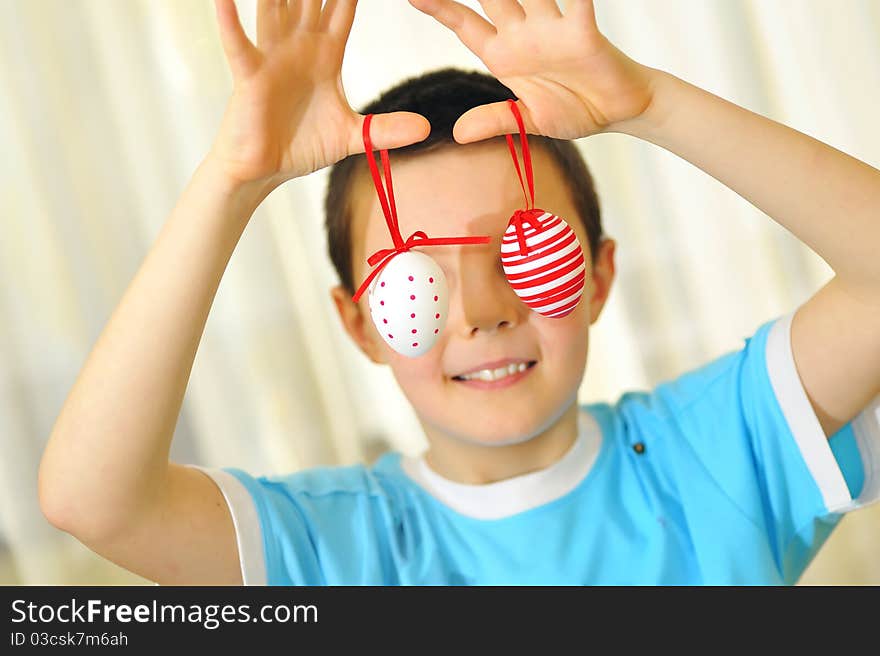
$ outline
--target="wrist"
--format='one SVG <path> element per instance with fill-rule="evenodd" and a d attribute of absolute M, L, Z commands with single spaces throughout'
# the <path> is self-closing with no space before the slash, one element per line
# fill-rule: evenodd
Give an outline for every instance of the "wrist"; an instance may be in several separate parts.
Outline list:
<path fill-rule="evenodd" d="M 220 161 L 209 153 L 200 163 L 197 168 L 194 177 L 203 181 L 213 189 L 215 193 L 224 198 L 235 209 L 237 214 L 249 217 L 264 199 L 278 186 L 283 182 L 274 178 L 251 180 L 240 180 L 229 174 L 227 170 Z"/>
<path fill-rule="evenodd" d="M 662 70 L 648 67 L 644 67 L 650 90 L 651 98 L 645 109 L 637 116 L 627 120 L 610 124 L 602 132 L 624 134 L 648 140 L 650 136 L 657 134 L 662 130 L 667 118 L 667 98 L 678 78 Z"/>

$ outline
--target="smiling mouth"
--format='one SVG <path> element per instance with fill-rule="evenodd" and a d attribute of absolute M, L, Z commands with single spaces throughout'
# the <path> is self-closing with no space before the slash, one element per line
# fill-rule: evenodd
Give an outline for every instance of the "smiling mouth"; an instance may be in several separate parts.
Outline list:
<path fill-rule="evenodd" d="M 480 387 L 494 386 L 493 383 L 514 382 L 522 378 L 538 363 L 534 360 L 527 363 L 513 364 L 493 370 L 484 370 L 470 374 L 466 376 L 452 376 L 453 381 L 466 383 L 481 383 Z"/>

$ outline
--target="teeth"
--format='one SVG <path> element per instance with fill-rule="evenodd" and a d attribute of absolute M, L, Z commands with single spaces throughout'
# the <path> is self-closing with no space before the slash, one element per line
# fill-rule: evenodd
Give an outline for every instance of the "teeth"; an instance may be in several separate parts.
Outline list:
<path fill-rule="evenodd" d="M 526 370 L 528 367 L 528 363 L 521 363 L 517 364 L 511 364 L 506 367 L 501 367 L 493 370 L 485 369 L 478 372 L 474 372 L 470 374 L 459 376 L 465 380 L 480 380 L 488 382 L 496 381 L 516 373 Z"/>

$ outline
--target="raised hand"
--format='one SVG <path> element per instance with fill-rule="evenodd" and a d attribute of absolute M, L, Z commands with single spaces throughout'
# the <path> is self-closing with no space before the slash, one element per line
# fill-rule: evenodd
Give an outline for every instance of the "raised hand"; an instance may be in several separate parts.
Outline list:
<path fill-rule="evenodd" d="M 479 0 L 489 20 L 455 0 L 409 0 L 410 4 L 455 32 L 465 46 L 480 58 L 492 74 L 515 93 L 528 132 L 563 139 L 572 139 L 610 130 L 616 124 L 640 116 L 650 105 L 652 98 L 651 69 L 632 60 L 610 43 L 598 30 L 592 0 L 568 0 L 565 15 L 560 11 L 555 0 Z M 516 131 L 516 124 L 507 103 L 495 103 L 475 108 L 465 113 L 455 124 L 454 137 L 462 144 Z"/>
<path fill-rule="evenodd" d="M 224 52 L 233 76 L 233 91 L 209 156 L 219 162 L 230 177 L 238 181 L 272 180 L 278 183 L 325 167 L 349 155 L 364 152 L 362 133 L 363 117 L 351 108 L 346 98 L 341 79 L 341 68 L 345 47 L 355 15 L 357 0 L 328 0 L 323 8 L 321 0 L 257 0 L 257 45 L 252 44 L 243 30 L 233 0 L 214 0 Z M 375 116 L 371 126 L 371 134 L 375 148 L 396 148 L 420 141 L 427 137 L 430 127 L 425 117 L 407 111 Z"/>

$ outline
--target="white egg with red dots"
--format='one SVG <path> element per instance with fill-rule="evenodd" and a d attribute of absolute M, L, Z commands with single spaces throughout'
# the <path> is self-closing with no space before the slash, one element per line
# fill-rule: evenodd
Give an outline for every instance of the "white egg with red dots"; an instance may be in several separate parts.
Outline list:
<path fill-rule="evenodd" d="M 370 284 L 368 300 L 373 323 L 387 344 L 402 356 L 419 357 L 432 348 L 445 326 L 448 308 L 448 289 L 445 274 L 435 260 L 428 255 L 418 251 L 408 250 L 394 256 Z"/>

